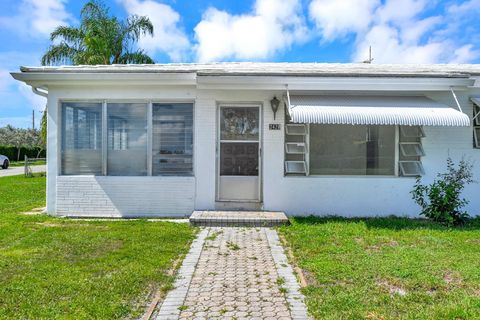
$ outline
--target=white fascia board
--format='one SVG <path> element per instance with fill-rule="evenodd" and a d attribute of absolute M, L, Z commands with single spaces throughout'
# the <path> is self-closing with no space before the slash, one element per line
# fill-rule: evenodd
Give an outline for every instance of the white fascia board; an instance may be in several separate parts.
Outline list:
<path fill-rule="evenodd" d="M 418 78 L 408 77 L 303 77 L 264 76 L 197 76 L 198 89 L 234 89 L 257 90 L 285 90 L 286 84 L 291 91 L 311 90 L 348 91 L 364 90 L 373 91 L 446 91 L 453 87 L 457 90 L 465 90 L 474 83 L 474 79 L 464 78 L 438 78 L 420 77 Z"/>
<path fill-rule="evenodd" d="M 88 85 L 117 85 L 120 83 L 123 85 L 161 85 L 165 86 L 178 85 L 196 86 L 196 73 L 53 73 L 49 72 L 45 73 L 37 72 L 12 72 L 11 74 L 14 79 L 24 82 L 29 85 L 37 87 L 43 87 L 48 88 L 49 85 L 73 85 L 77 86 Z"/>

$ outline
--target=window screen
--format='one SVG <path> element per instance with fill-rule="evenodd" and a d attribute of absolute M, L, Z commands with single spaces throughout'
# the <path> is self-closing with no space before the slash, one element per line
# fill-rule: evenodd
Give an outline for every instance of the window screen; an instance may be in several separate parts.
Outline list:
<path fill-rule="evenodd" d="M 405 138 L 420 138 L 425 137 L 425 135 L 422 127 L 420 126 L 401 126 L 400 128 L 401 136 Z"/>
<path fill-rule="evenodd" d="M 420 176 L 424 174 L 424 170 L 421 161 L 400 161 L 399 164 L 400 169 L 402 176 Z"/>
<path fill-rule="evenodd" d="M 96 103 L 64 102 L 62 105 L 62 144 L 61 153 L 62 175 L 102 175 L 102 103 Z"/>
<path fill-rule="evenodd" d="M 152 165 L 153 175 L 191 175 L 193 172 L 193 104 L 155 104 L 153 106 L 153 115 L 152 119 L 153 125 L 153 161 Z"/>
<path fill-rule="evenodd" d="M 141 103 L 107 103 L 107 127 L 108 131 L 107 138 L 108 143 L 107 156 L 107 174 L 113 176 L 143 176 L 147 175 L 147 104 Z"/>
<path fill-rule="evenodd" d="M 473 104 L 474 116 L 473 114 L 474 120 L 474 148 L 480 148 L 480 106 L 479 106 L 475 103 Z"/>
<path fill-rule="evenodd" d="M 310 175 L 395 175 L 395 126 L 358 126 L 336 125 L 310 125 Z"/>
<path fill-rule="evenodd" d="M 420 157 L 425 155 L 422 145 L 419 143 L 411 142 L 413 143 L 401 143 L 400 145 L 400 149 L 403 157 Z"/>
<path fill-rule="evenodd" d="M 475 127 L 474 130 L 474 134 L 475 146 L 476 148 L 480 148 L 480 127 Z"/>

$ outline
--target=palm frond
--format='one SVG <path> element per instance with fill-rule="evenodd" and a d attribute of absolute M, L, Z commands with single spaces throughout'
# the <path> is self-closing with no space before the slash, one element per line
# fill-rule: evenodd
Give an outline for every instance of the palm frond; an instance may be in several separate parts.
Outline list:
<path fill-rule="evenodd" d="M 108 9 L 102 1 L 96 0 L 91 0 L 84 5 L 81 11 L 80 15 L 82 19 L 82 20 L 87 19 L 92 19 L 104 17 L 108 17 Z"/>
<path fill-rule="evenodd" d="M 148 17 L 144 16 L 132 15 L 127 20 L 124 30 L 125 37 L 135 42 L 137 42 L 141 35 L 149 35 L 153 36 L 154 32 L 154 28 L 152 23 Z"/>
<path fill-rule="evenodd" d="M 117 61 L 113 61 L 113 63 L 122 64 L 153 64 L 155 63 L 153 59 L 147 55 L 144 51 L 140 50 L 139 50 L 135 52 L 128 52 L 120 56 L 120 57 Z"/>
<path fill-rule="evenodd" d="M 81 29 L 73 27 L 65 26 L 58 26 L 51 34 L 51 41 L 53 41 L 61 37 L 64 41 L 72 43 L 77 43 L 81 42 L 84 37 L 84 33 Z"/>
<path fill-rule="evenodd" d="M 134 15 L 129 17 L 125 20 L 120 20 L 114 16 L 110 16 L 108 9 L 102 0 L 89 0 L 84 6 L 81 11 L 81 19 L 79 28 L 62 26 L 55 29 L 51 36 L 51 41 L 62 40 L 59 45 L 53 44 L 42 58 L 42 65 L 49 65 L 62 63 L 83 64 L 140 63 L 150 64 L 155 62 L 142 49 L 132 53 L 131 48 L 136 48 L 136 44 L 142 35 L 153 35 L 154 29 L 152 22 L 146 17 Z"/>
<path fill-rule="evenodd" d="M 41 65 L 48 65 L 67 64 L 72 62 L 76 65 L 76 57 L 78 50 L 74 48 L 63 42 L 58 45 L 54 45 L 50 46 L 48 51 L 44 54 L 41 60 Z"/>

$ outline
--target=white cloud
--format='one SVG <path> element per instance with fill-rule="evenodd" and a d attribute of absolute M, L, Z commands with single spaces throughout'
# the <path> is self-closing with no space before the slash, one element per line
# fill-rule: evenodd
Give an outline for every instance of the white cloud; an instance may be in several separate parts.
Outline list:
<path fill-rule="evenodd" d="M 45 107 L 46 107 L 47 99 L 44 97 L 36 94 L 32 92 L 32 88 L 24 83 L 18 83 L 18 87 L 17 87 L 19 92 L 28 102 L 28 103 L 31 107 L 33 109 L 37 111 L 44 111 Z"/>
<path fill-rule="evenodd" d="M 327 0 L 314 0 L 310 3 L 309 10 L 309 16 L 314 22 L 317 28 L 322 32 L 322 36 L 324 40 L 331 40 L 345 36 L 348 32 L 359 32 L 364 30 L 370 25 L 372 17 L 372 12 L 376 6 L 381 2 L 378 0 L 339 0 L 335 1 Z"/>
<path fill-rule="evenodd" d="M 10 74 L 11 71 L 18 71 L 18 65 L 30 65 L 35 64 L 36 58 L 41 55 L 37 52 L 29 52 L 9 51 L 0 53 L 0 127 L 9 124 L 20 127 L 27 127 L 31 126 L 31 115 L 32 109 L 36 111 L 36 125 L 38 126 L 41 115 L 40 111 L 43 111 L 46 104 L 46 99 L 33 93 L 30 87 L 23 83 L 16 81 Z M 25 115 L 25 117 L 18 116 L 14 117 L 7 117 L 11 114 L 19 115 L 20 114 Z"/>
<path fill-rule="evenodd" d="M 65 7 L 66 0 L 22 0 L 19 6 L 19 11 L 17 15 L 5 17 L 0 17 L 0 27 L 19 33 L 23 36 L 36 37 L 48 37 L 55 28 L 60 25 L 67 25 L 75 19 L 67 11 Z"/>
<path fill-rule="evenodd" d="M 129 14 L 136 14 L 142 16 L 148 16 L 154 26 L 154 36 L 143 36 L 139 42 L 139 47 L 146 50 L 150 54 L 154 54 L 158 52 L 166 53 L 172 61 L 179 61 L 186 58 L 190 47 L 190 43 L 187 36 L 180 26 L 180 15 L 168 5 L 151 0 L 119 0 Z"/>
<path fill-rule="evenodd" d="M 467 63 L 472 61 L 479 57 L 480 57 L 480 50 L 475 50 L 472 44 L 467 44 L 457 49 L 454 52 L 454 57 L 451 63 Z"/>
<path fill-rule="evenodd" d="M 265 59 L 284 49 L 289 48 L 292 44 L 305 41 L 309 35 L 301 9 L 301 3 L 297 0 L 286 0 L 282 1 L 270 0 L 257 0 L 252 13 L 241 15 L 234 15 L 211 7 L 203 14 L 202 21 L 198 23 L 194 30 L 197 43 L 195 47 L 197 58 L 201 62 L 231 59 Z"/>
<path fill-rule="evenodd" d="M 459 26 L 467 20 L 463 18 L 470 14 L 480 7 L 480 1 L 476 0 L 468 1 L 458 5 L 455 4 L 442 8 L 446 12 L 428 16 L 428 10 L 437 6 L 439 2 L 433 2 L 426 0 L 387 0 L 383 2 L 375 0 L 341 0 L 337 1 L 321 0 L 312 0 L 309 9 L 309 14 L 324 41 L 331 41 L 342 38 L 349 33 L 355 37 L 355 43 L 351 59 L 356 62 L 367 60 L 369 47 L 372 46 L 374 62 L 381 63 L 448 63 L 470 62 L 480 56 L 479 52 L 473 45 L 465 44 L 468 39 L 461 39 L 457 31 L 462 30 Z M 478 26 L 476 32 L 469 32 L 473 37 L 478 31 Z M 451 21 L 456 21 L 454 26 Z"/>
<path fill-rule="evenodd" d="M 0 69 L 0 94 L 3 93 L 7 91 L 11 81 L 10 82 L 11 77 L 8 71 L 4 69 Z"/>

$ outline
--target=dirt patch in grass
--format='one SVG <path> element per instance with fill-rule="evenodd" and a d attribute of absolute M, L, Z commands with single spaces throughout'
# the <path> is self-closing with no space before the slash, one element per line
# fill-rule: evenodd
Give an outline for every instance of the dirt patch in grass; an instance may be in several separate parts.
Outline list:
<path fill-rule="evenodd" d="M 392 282 L 394 281 L 383 280 L 379 280 L 376 284 L 384 291 L 388 292 L 391 296 L 397 295 L 401 296 L 405 296 L 407 294 L 407 290 L 397 283 Z"/>
<path fill-rule="evenodd" d="M 457 272 L 447 271 L 443 277 L 443 279 L 448 286 L 451 287 L 457 287 L 462 285 L 463 284 L 463 280 L 459 273 Z"/>

